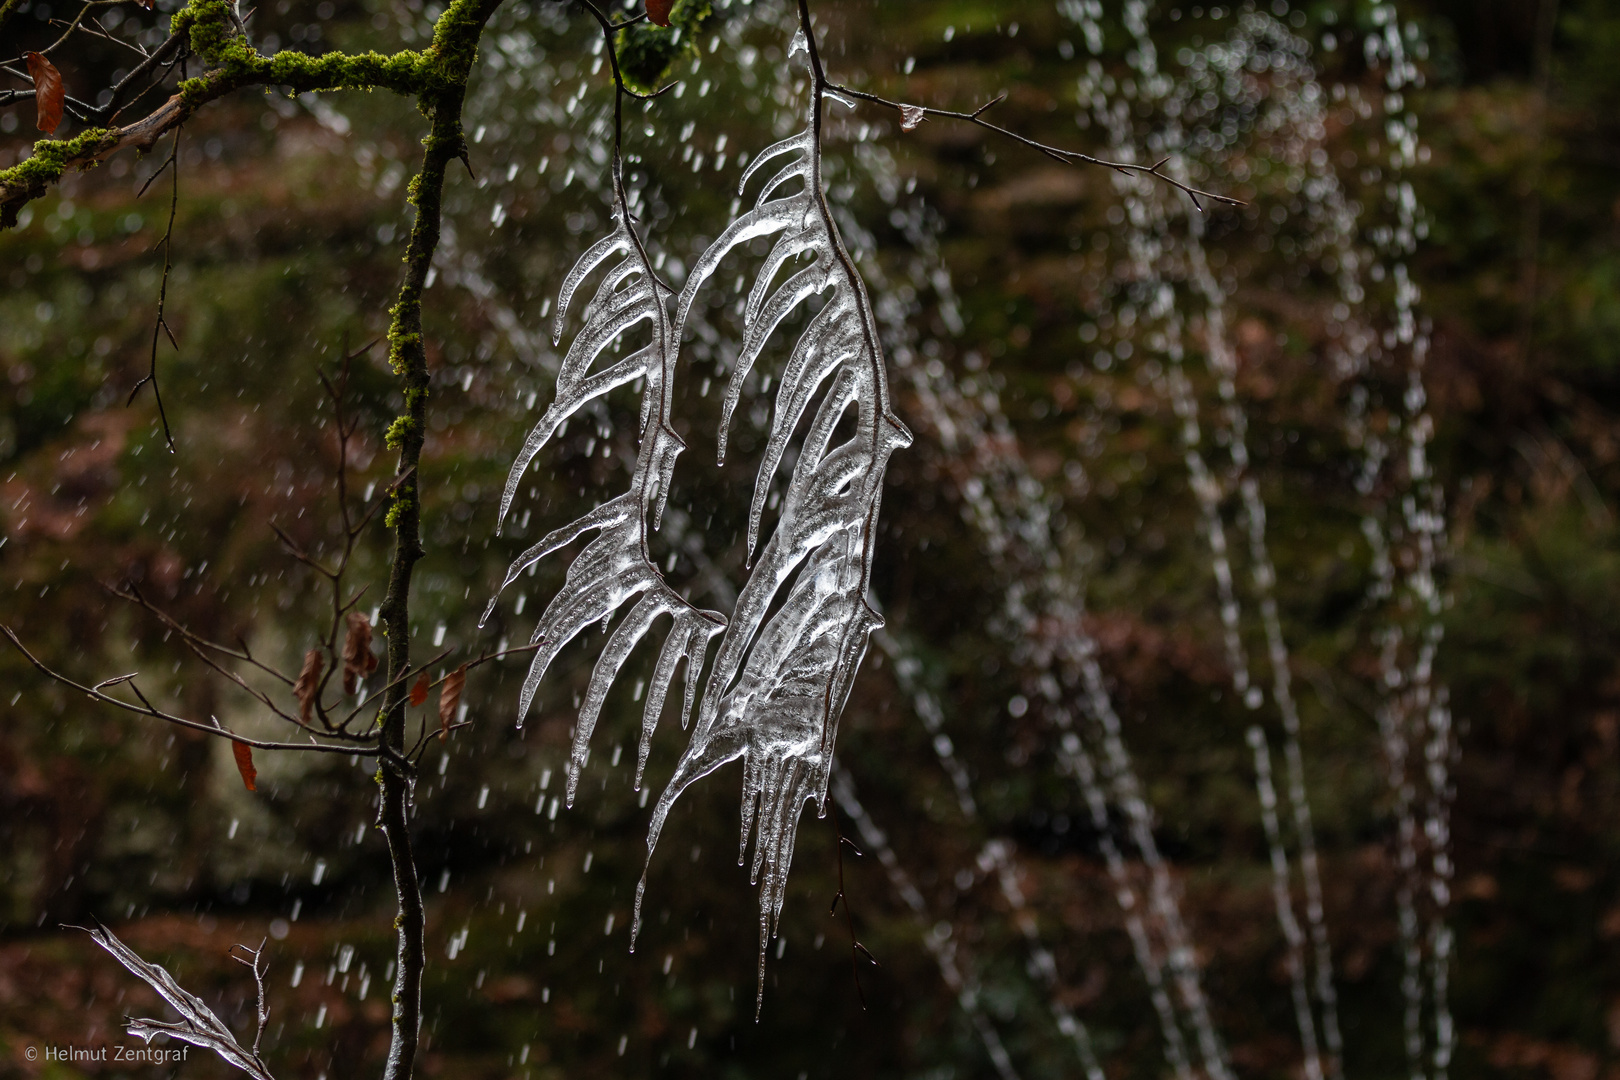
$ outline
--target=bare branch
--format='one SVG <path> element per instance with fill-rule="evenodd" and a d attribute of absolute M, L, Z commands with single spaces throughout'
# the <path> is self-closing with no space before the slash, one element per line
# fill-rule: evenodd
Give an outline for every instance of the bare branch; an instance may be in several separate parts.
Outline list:
<path fill-rule="evenodd" d="M 126 683 L 142 704 L 137 705 L 108 695 L 93 687 L 86 686 L 48 667 L 26 648 L 11 627 L 0 624 L 0 634 L 7 638 L 38 671 L 58 683 L 81 692 L 96 702 L 111 705 L 122 710 L 219 737 L 257 749 L 327 752 L 355 756 L 369 756 L 377 753 L 375 738 L 333 733 L 333 737 L 355 740 L 356 745 L 334 745 L 317 742 L 312 735 L 309 743 L 281 742 L 253 739 L 225 729 L 215 718 L 212 724 L 205 724 L 167 713 L 153 706 L 133 681 L 135 674 L 118 677 L 113 683 Z"/>
<path fill-rule="evenodd" d="M 254 975 L 257 990 L 256 1001 L 256 1012 L 257 1026 L 252 1054 L 255 1060 L 260 1060 L 260 1051 L 263 1034 L 269 1018 L 269 1012 L 266 996 L 264 978 L 267 971 L 267 963 L 262 960 L 266 941 L 261 939 L 261 945 L 256 949 L 252 949 L 245 945 L 238 944 L 233 948 L 239 948 L 251 955 L 251 962 L 240 957 L 232 957 L 250 968 Z"/>
<path fill-rule="evenodd" d="M 1192 187 L 1161 170 L 1169 159 L 1165 158 L 1150 166 L 1104 159 L 1080 152 L 1049 145 L 983 119 L 983 113 L 1006 98 L 1006 93 L 1000 94 L 971 112 L 960 112 L 898 102 L 829 81 L 826 87 L 835 93 L 894 109 L 901 117 L 904 130 L 912 130 L 922 118 L 937 117 L 967 122 L 1017 142 L 1061 163 L 1093 165 L 1130 175 L 1151 176 L 1188 195 L 1198 209 L 1203 210 L 1202 198 L 1233 206 L 1245 205 L 1241 200 Z"/>
<path fill-rule="evenodd" d="M 170 169 L 172 178 L 171 201 L 166 229 L 161 242 L 164 250 L 164 268 L 160 286 L 155 322 L 153 328 L 148 372 L 132 388 L 126 405 L 133 403 L 143 385 L 151 383 L 163 428 L 166 445 L 171 454 L 176 449 L 163 403 L 157 377 L 157 354 L 160 330 L 166 333 L 172 346 L 179 352 L 179 346 L 165 319 L 167 289 L 172 268 L 172 239 L 178 204 L 179 168 L 178 150 L 180 131 L 177 126 L 173 137 L 170 158 L 152 179 L 166 168 Z"/>

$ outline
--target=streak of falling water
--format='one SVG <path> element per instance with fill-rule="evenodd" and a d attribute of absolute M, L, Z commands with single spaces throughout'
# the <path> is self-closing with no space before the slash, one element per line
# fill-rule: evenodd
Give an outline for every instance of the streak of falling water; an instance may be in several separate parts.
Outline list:
<path fill-rule="evenodd" d="M 980 859 L 982 871 L 996 870 L 1003 894 L 1012 909 L 1015 923 L 1024 937 L 1032 968 L 1047 993 L 1048 1007 L 1060 1032 L 1073 1043 L 1088 1080 L 1105 1080 L 1086 1025 L 1075 1017 L 1065 1002 L 1055 959 L 1040 937 L 1037 921 L 1018 885 L 1018 867 L 1010 842 L 995 839 L 986 846 Z M 961 811 L 968 824 L 978 824 L 980 820 L 967 768 L 956 754 L 952 741 L 943 731 L 944 712 L 937 698 L 918 681 L 922 663 L 891 633 L 881 629 L 873 635 L 880 649 L 890 658 L 900 690 L 913 701 L 913 708 L 931 736 L 933 751 L 953 783 Z"/>
<path fill-rule="evenodd" d="M 1136 956 L 1161 1023 L 1167 1060 L 1180 1078 L 1193 1076 L 1180 1021 L 1167 988 L 1166 967 L 1200 1048 L 1205 1071 L 1217 1080 L 1231 1076 L 1204 997 L 1191 937 L 1181 915 L 1177 891 L 1152 831 L 1153 818 L 1121 735 L 1120 722 L 1106 690 L 1094 640 L 1084 628 L 1083 573 L 1053 537 L 1051 495 L 1029 469 L 997 396 L 970 379 L 959 384 L 946 367 L 925 359 L 938 345 L 917 344 L 907 320 L 908 310 L 876 267 L 862 266 L 880 299 L 876 307 L 889 358 L 917 396 L 925 423 L 948 455 L 964 457 L 968 464 L 960 493 L 996 570 L 1006 585 L 1005 613 L 1000 630 L 1018 660 L 1043 673 L 1050 687 L 1048 714 L 1064 736 L 1062 760 L 1076 780 L 1104 838 L 1105 856 Z M 1059 705 L 1059 678 L 1063 686 L 1078 688 L 1102 749 L 1103 773 L 1126 820 L 1126 831 L 1149 876 L 1147 911 L 1164 943 L 1155 944 L 1124 859 L 1109 837 L 1107 803 L 1068 709 Z M 933 291 L 948 329 L 960 331 L 958 306 L 926 212 L 916 203 L 894 218 L 917 254 L 910 271 L 912 291 Z M 886 198 L 899 198 L 892 160 L 880 147 L 862 146 L 856 158 Z M 846 216 L 839 225 L 861 248 L 867 233 Z"/>
<path fill-rule="evenodd" d="M 1161 186 L 1118 175 L 1114 182 L 1126 204 L 1129 297 L 1145 308 L 1146 320 L 1127 321 L 1128 332 L 1170 360 L 1168 389 L 1181 426 L 1184 454 L 1210 552 L 1234 689 L 1251 709 L 1263 703 L 1260 689 L 1251 685 L 1221 505 L 1227 492 L 1237 492 L 1272 675 L 1272 697 L 1284 726 L 1288 800 L 1298 842 L 1326 1062 L 1318 1050 L 1317 1024 L 1306 988 L 1305 939 L 1297 930 L 1285 855 L 1278 913 L 1288 947 L 1296 1015 L 1307 1077 L 1339 1076 L 1342 1045 L 1314 834 L 1298 736 L 1299 718 L 1291 687 L 1290 661 L 1275 597 L 1275 575 L 1265 535 L 1266 510 L 1250 468 L 1246 414 L 1236 391 L 1236 357 L 1225 325 L 1226 292 L 1212 272 L 1202 243 L 1202 215 L 1187 213 L 1186 200 Z M 1169 159 L 1172 171 L 1185 176 L 1184 150 L 1212 143 L 1210 131 L 1188 130 L 1183 122 L 1191 96 L 1212 88 L 1238 88 L 1236 104 L 1266 109 L 1253 123 L 1254 130 L 1281 133 L 1285 165 L 1297 169 L 1315 158 L 1325 131 L 1321 95 L 1303 43 L 1269 14 L 1247 12 L 1227 40 L 1192 56 L 1192 73 L 1171 80 L 1160 70 L 1143 0 L 1126 0 L 1123 22 L 1133 41 L 1127 57 L 1135 77 L 1127 88 L 1093 74 L 1082 83 L 1082 100 L 1109 135 L 1113 157 L 1134 161 L 1138 145 Z M 1174 289 L 1178 276 L 1190 290 L 1189 306 L 1201 313 L 1208 365 L 1221 397 L 1214 442 L 1228 446 L 1230 466 L 1219 476 L 1210 468 L 1201 449 L 1198 402 L 1184 371 L 1184 328 Z M 1094 13 L 1070 4 L 1065 13 L 1090 25 L 1088 41 L 1102 38 Z M 1257 80 L 1230 78 L 1244 69 L 1271 71 L 1268 87 Z M 1146 111 L 1157 120 L 1149 130 L 1132 118 Z M 1185 214 L 1189 218 L 1185 234 L 1178 236 L 1171 226 Z"/>
<path fill-rule="evenodd" d="M 1428 321 L 1418 316 L 1419 289 L 1411 279 L 1407 262 L 1427 228 L 1408 174 L 1424 157 L 1408 95 L 1424 83 L 1415 61 L 1423 46 L 1415 25 L 1402 26 L 1395 3 L 1379 0 L 1371 10 L 1374 29 L 1363 42 L 1369 67 L 1383 72 L 1386 160 L 1385 213 L 1395 220 L 1373 236 L 1393 280 L 1394 325 L 1382 336 L 1385 356 L 1406 358 L 1406 386 L 1402 401 L 1405 462 L 1392 459 L 1399 518 L 1389 525 L 1370 513 L 1363 524 L 1377 560 L 1374 596 L 1389 619 L 1383 633 L 1380 726 L 1388 748 L 1390 780 L 1398 805 L 1398 856 L 1402 877 L 1398 900 L 1405 972 L 1406 1044 L 1412 1076 L 1445 1080 L 1456 1043 L 1447 999 L 1453 935 L 1445 919 L 1450 900 L 1450 767 L 1458 751 L 1452 727 L 1447 686 L 1436 683 L 1432 666 L 1443 636 L 1441 616 L 1447 600 L 1437 583 L 1437 563 L 1447 543 L 1444 495 L 1428 461 L 1427 446 L 1433 430 L 1423 379 L 1429 344 Z M 1417 777 L 1424 786 L 1424 836 L 1430 849 L 1426 875 L 1417 863 Z M 1368 443 L 1364 473 L 1369 491 L 1389 456 L 1381 443 Z M 1428 953 L 1427 999 L 1433 1015 L 1433 1051 L 1428 1054 L 1425 1022 L 1424 952 Z M 1421 930 L 1414 891 L 1425 886 L 1429 908 L 1427 934 Z M 1424 769 L 1414 763 L 1410 746 L 1413 737 L 1424 740 Z M 1391 558 L 1397 544 L 1413 557 Z"/>

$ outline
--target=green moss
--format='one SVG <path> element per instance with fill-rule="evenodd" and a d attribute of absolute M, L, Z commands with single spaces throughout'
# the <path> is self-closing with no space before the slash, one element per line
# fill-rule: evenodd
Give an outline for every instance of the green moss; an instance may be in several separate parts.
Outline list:
<path fill-rule="evenodd" d="M 408 415 L 399 415 L 390 425 L 385 435 L 385 444 L 389 450 L 398 450 L 403 443 L 405 437 L 410 431 L 414 425 L 413 419 Z"/>
<path fill-rule="evenodd" d="M 414 507 L 414 502 L 403 494 L 396 494 L 394 502 L 385 516 L 385 526 L 392 529 L 398 526 L 402 516 Z"/>
<path fill-rule="evenodd" d="M 712 4 L 707 0 L 676 0 L 670 12 L 670 26 L 664 29 L 643 21 L 621 32 L 618 44 L 620 69 L 628 85 L 643 92 L 651 92 L 665 80 L 674 64 L 684 56 L 697 56 L 699 35 L 709 27 L 715 18 Z"/>
<path fill-rule="evenodd" d="M 15 211 L 11 205 L 15 199 L 17 205 L 43 194 L 45 187 L 59 179 L 75 159 L 94 153 L 110 133 L 105 129 L 88 129 L 72 139 L 62 140 L 46 139 L 35 142 L 31 156 L 11 168 L 0 171 L 0 204 L 7 204 L 5 225 L 14 224 Z"/>
<path fill-rule="evenodd" d="M 394 54 L 329 52 L 317 57 L 289 49 L 266 57 L 238 32 L 231 0 L 192 0 L 171 18 L 171 32 L 187 35 L 192 52 L 212 66 L 208 72 L 180 83 L 178 93 L 188 113 L 229 91 L 248 85 L 276 85 L 298 92 L 381 88 L 419 98 L 424 111 L 431 111 L 443 95 L 461 93 L 473 64 L 489 6 L 487 0 L 455 0 L 436 22 L 432 47 L 425 51 L 403 50 Z M 40 140 L 30 158 L 0 173 L 0 228 L 15 225 L 18 207 L 43 194 L 73 164 L 87 164 L 109 132 L 92 128 L 69 140 Z M 680 0 L 675 9 L 684 31 L 658 31 L 672 39 L 650 38 L 643 66 L 668 66 L 686 45 L 681 44 L 710 16 L 710 4 Z M 409 196 L 414 204 L 421 195 L 419 182 L 413 181 Z M 459 133 L 453 147 L 428 147 L 461 154 Z M 396 350 L 402 338 L 394 334 Z"/>
<path fill-rule="evenodd" d="M 285 86 L 296 91 L 385 88 L 406 95 L 423 93 L 437 86 L 442 66 L 431 54 L 408 50 L 390 54 L 376 53 L 350 54 L 334 51 L 315 56 L 288 49 L 269 57 L 259 53 L 236 31 L 227 0 L 194 0 L 171 19 L 172 32 L 188 33 L 192 50 L 216 68 L 202 76 L 180 84 L 181 99 L 194 106 L 216 95 L 222 83 L 230 86 L 257 83 Z"/>

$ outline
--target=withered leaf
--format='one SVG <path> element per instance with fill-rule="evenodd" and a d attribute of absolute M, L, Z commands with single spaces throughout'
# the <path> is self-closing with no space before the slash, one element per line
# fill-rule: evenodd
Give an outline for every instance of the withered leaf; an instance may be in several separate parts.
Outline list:
<path fill-rule="evenodd" d="M 42 54 L 30 51 L 24 53 L 29 74 L 34 83 L 38 118 L 37 123 L 39 130 L 48 134 L 53 133 L 62 122 L 65 93 L 65 87 L 59 70 Z"/>
<path fill-rule="evenodd" d="M 444 679 L 439 700 L 438 710 L 441 726 L 439 735 L 442 742 L 447 740 L 449 731 L 456 714 L 460 699 L 465 685 L 467 665 L 463 664 Z"/>
<path fill-rule="evenodd" d="M 323 666 L 323 658 L 319 649 L 311 648 L 306 653 L 300 673 L 294 687 L 294 693 L 299 703 L 301 722 L 307 726 L 311 721 L 312 710 L 318 696 Z"/>
<path fill-rule="evenodd" d="M 247 791 L 256 791 L 256 771 L 252 757 L 251 747 L 244 743 L 232 740 L 231 744 L 236 764 Z"/>
<path fill-rule="evenodd" d="M 428 673 L 425 669 L 419 675 L 410 692 L 409 701 L 411 706 L 419 706 L 424 703 L 428 695 L 431 680 Z"/>
<path fill-rule="evenodd" d="M 923 107 L 901 103 L 899 107 L 902 119 L 901 128 L 903 132 L 911 132 L 927 119 L 926 111 Z"/>
<path fill-rule="evenodd" d="M 673 0 L 646 0 L 645 9 L 650 21 L 659 26 L 667 28 L 670 24 L 670 14 L 673 4 Z"/>
<path fill-rule="evenodd" d="M 347 617 L 347 628 L 342 655 L 344 668 L 343 681 L 345 694 L 355 694 L 359 682 L 371 674 L 378 667 L 378 660 L 371 651 L 372 629 L 368 619 L 358 612 L 350 612 Z"/>

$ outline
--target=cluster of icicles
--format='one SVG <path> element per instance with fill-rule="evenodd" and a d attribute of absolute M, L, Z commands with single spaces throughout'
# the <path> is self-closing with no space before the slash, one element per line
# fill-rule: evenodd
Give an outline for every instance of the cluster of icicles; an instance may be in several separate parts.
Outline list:
<path fill-rule="evenodd" d="M 561 646 L 635 601 L 602 650 L 581 709 L 567 778 L 571 803 L 597 716 L 622 663 L 662 616 L 671 617 L 647 697 L 636 783 L 677 668 L 686 666 L 684 725 L 711 642 L 719 637 L 687 748 L 651 816 L 649 859 L 671 806 L 689 784 L 739 756 L 745 763 L 742 846 L 754 835 L 753 875 L 760 880 L 761 994 L 767 937 L 780 911 L 802 805 L 833 795 L 879 860 L 1003 1078 L 1018 1071 L 982 1004 L 971 957 L 960 955 L 832 755 L 838 718 L 872 632 L 930 735 L 966 822 L 981 826 L 970 773 L 954 752 L 943 707 L 916 678 L 922 667 L 901 637 L 887 635 L 867 584 L 885 462 L 910 437 L 889 406 L 885 362 L 908 384 L 926 437 L 961 464 L 957 491 L 1007 597 L 999 628 L 1089 813 L 1163 1037 L 1164 1056 L 1179 1080 L 1233 1075 L 1202 986 L 1193 941 L 1085 621 L 1084 569 L 1055 531 L 1053 494 L 1030 470 L 996 397 L 956 378 L 910 318 L 927 295 L 949 330 L 962 329 L 929 212 L 903 189 L 881 144 L 858 144 L 853 162 L 889 201 L 914 253 L 906 282 L 889 282 L 873 263 L 857 271 L 842 237 L 869 251 L 869 237 L 823 190 L 817 99 L 807 128 L 754 157 L 741 181 L 756 199 L 693 266 L 679 295 L 661 281 L 637 233 L 619 162 L 612 169 L 613 231 L 586 251 L 561 288 L 555 323 L 561 336 L 574 292 L 593 271 L 608 267 L 557 374 L 557 395 L 516 461 L 502 504 L 503 520 L 524 471 L 561 425 L 615 386 L 641 387 L 640 442 L 629 491 L 538 541 L 513 564 L 507 583 L 539 559 L 593 532 L 539 623 L 520 715 Z M 1281 4 L 1235 17 L 1230 35 L 1166 74 L 1148 31 L 1147 0 L 1122 0 L 1131 80 L 1116 83 L 1093 61 L 1078 84 L 1078 104 L 1115 159 L 1168 158 L 1180 176 L 1194 159 L 1216 174 L 1253 139 L 1265 139 L 1299 179 L 1293 213 L 1305 216 L 1312 240 L 1296 257 L 1328 268 L 1337 282 L 1332 373 L 1347 390 L 1346 437 L 1363 451 L 1360 482 L 1375 570 L 1370 602 L 1383 614 L 1380 726 L 1396 813 L 1406 1050 L 1412 1077 L 1446 1077 L 1455 1038 L 1447 1005 L 1450 767 L 1457 753 L 1445 692 L 1432 673 L 1444 597 L 1436 577 L 1445 542 L 1443 493 L 1426 460 L 1425 325 L 1406 263 L 1424 227 L 1407 175 L 1421 154 L 1406 94 L 1422 83 L 1411 54 L 1416 37 L 1388 1 L 1375 3 L 1366 59 L 1384 78 L 1386 206 L 1359 207 L 1346 195 L 1324 152 L 1327 109 L 1342 102 L 1374 112 L 1353 87 L 1323 87 Z M 1165 186 L 1116 175 L 1123 210 L 1113 291 L 1115 354 L 1161 360 L 1154 382 L 1179 419 L 1183 456 L 1209 554 L 1233 690 L 1256 717 L 1248 733 L 1306 1078 L 1340 1077 L 1342 1036 L 1289 654 L 1279 617 L 1263 496 L 1251 468 L 1224 285 L 1205 255 L 1199 214 Z M 647 552 L 647 532 L 659 527 L 681 443 L 668 422 L 680 341 L 696 295 L 740 243 L 777 237 L 750 291 L 722 424 L 729 426 L 751 366 L 782 321 L 816 295 L 825 297 L 782 372 L 749 520 L 749 554 L 759 549 L 762 514 L 795 429 L 814 404 L 813 422 L 788 479 L 780 517 L 740 593 L 730 616 L 693 607 L 670 587 Z M 1028 948 L 1029 966 L 1089 1080 L 1104 1076 L 1024 894 L 1013 845 L 992 839 L 969 872 L 996 880 Z M 1096 55 L 1106 46 L 1102 0 L 1060 0 L 1059 11 Z M 450 232 L 442 272 L 498 309 L 472 255 L 459 253 Z M 1247 107 L 1253 124 L 1237 133 L 1199 123 L 1214 102 Z M 544 355 L 520 318 L 501 308 L 493 320 L 522 356 Z M 1185 365 L 1200 354 L 1220 399 L 1206 418 Z M 605 159 L 600 120 L 576 143 L 582 177 Z M 1257 616 L 1270 687 L 1256 680 L 1243 629 Z M 640 324 L 651 326 L 650 342 L 600 369 L 596 364 Z M 1386 403 L 1400 419 L 1391 436 L 1374 433 L 1365 418 Z M 689 522 L 672 509 L 662 526 L 679 543 Z M 855 434 L 837 447 L 829 439 L 851 409 Z M 1236 574 L 1230 534 L 1246 553 L 1247 583 Z M 753 8 L 747 19 L 782 27 L 780 14 Z M 1389 373 L 1404 373 L 1399 399 L 1387 402 Z M 1280 796 L 1271 748 L 1281 734 Z"/>

